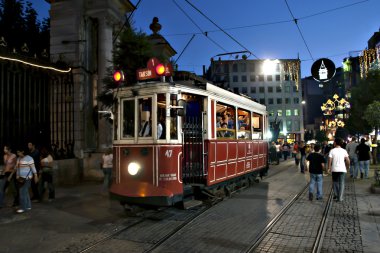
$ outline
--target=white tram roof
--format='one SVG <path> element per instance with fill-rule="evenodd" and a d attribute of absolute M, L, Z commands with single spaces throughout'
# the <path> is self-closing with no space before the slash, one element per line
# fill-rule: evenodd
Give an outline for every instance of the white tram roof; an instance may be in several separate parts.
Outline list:
<path fill-rule="evenodd" d="M 262 114 L 267 114 L 266 106 L 254 101 L 246 96 L 236 94 L 232 92 L 219 87 L 208 82 L 204 84 L 198 85 L 191 84 L 191 85 L 180 82 L 148 82 L 144 83 L 140 83 L 130 86 L 123 87 L 114 90 L 115 95 L 121 98 L 128 98 L 136 96 L 148 96 L 157 93 L 166 93 L 168 92 L 177 94 L 182 93 L 190 93 L 198 95 L 205 96 L 225 104 L 236 106 L 240 108 L 250 110 Z"/>

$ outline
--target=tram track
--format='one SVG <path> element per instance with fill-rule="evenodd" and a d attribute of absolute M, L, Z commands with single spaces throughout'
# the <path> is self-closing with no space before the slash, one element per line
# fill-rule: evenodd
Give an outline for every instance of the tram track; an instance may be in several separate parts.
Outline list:
<path fill-rule="evenodd" d="M 102 238 L 94 241 L 90 243 L 86 246 L 75 252 L 82 253 L 88 252 L 92 252 L 93 250 L 98 249 L 104 247 L 107 243 L 116 238 L 123 233 L 125 233 L 135 228 L 140 225 L 143 226 L 145 222 L 155 220 L 161 220 L 157 217 L 163 216 L 161 217 L 167 216 L 163 213 L 170 209 L 174 209 L 174 207 L 170 207 L 168 208 L 161 209 L 158 211 L 154 212 L 147 215 L 142 214 L 142 217 L 131 223 L 127 225 L 117 229 L 117 231 L 109 233 Z M 162 237 L 150 247 L 142 252 L 151 252 L 180 231 L 188 225 L 194 221 L 213 206 L 217 205 L 215 204 L 213 205 L 204 205 L 198 210 L 193 214 L 189 214 L 189 217 L 182 222 Z"/>
<path fill-rule="evenodd" d="M 301 196 L 307 195 L 309 184 L 307 184 L 303 189 L 293 197 L 267 225 L 255 239 L 252 244 L 247 249 L 243 251 L 247 253 L 260 252 L 260 246 L 264 240 L 269 240 L 267 237 L 269 233 L 276 233 L 272 231 L 275 225 L 277 225 L 284 216 L 287 215 L 291 208 L 300 200 Z M 312 246 L 307 248 L 310 248 L 312 253 L 321 252 L 322 247 L 328 219 L 331 208 L 333 197 L 333 191 L 332 187 L 331 187 L 326 204 L 325 205 L 323 213 L 318 225 L 318 229 L 316 233 L 315 237 L 311 238 L 310 239 Z M 284 245 L 284 247 L 288 247 L 288 245 Z M 306 248 L 303 252 L 307 252 Z"/>

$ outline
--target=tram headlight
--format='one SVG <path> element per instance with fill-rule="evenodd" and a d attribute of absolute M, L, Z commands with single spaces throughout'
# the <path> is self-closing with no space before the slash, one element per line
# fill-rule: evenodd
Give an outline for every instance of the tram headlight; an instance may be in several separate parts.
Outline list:
<path fill-rule="evenodd" d="M 133 176 L 134 176 L 139 172 L 141 168 L 140 164 L 135 162 L 131 162 L 130 164 L 129 162 L 128 169 L 128 173 Z"/>

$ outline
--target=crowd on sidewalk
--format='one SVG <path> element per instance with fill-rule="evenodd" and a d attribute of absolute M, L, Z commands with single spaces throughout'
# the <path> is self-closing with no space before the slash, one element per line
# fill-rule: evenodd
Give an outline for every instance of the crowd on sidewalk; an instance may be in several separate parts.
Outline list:
<path fill-rule="evenodd" d="M 306 173 L 307 179 L 310 183 L 309 188 L 309 200 L 313 200 L 316 188 L 316 200 L 322 199 L 323 194 L 322 190 L 323 182 L 323 177 L 332 174 L 334 194 L 334 199 L 338 201 L 343 201 L 344 184 L 347 172 L 354 179 L 369 179 L 369 169 L 371 158 L 371 147 L 369 141 L 362 137 L 359 144 L 356 137 L 352 137 L 349 143 L 345 143 L 342 139 L 336 138 L 333 144 L 329 144 L 325 140 L 322 144 L 314 143 L 307 144 L 303 141 L 295 142 L 291 145 L 285 141 L 283 144 L 278 142 L 271 142 L 269 150 L 269 164 L 279 164 L 281 159 L 286 160 L 290 155 L 294 160 L 295 164 L 301 173 Z"/>

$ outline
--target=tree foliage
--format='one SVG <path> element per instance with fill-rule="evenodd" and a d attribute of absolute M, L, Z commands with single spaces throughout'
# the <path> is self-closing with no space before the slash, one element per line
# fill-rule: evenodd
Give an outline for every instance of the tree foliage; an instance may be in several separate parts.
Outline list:
<path fill-rule="evenodd" d="M 305 132 L 304 137 L 304 141 L 307 142 L 311 140 L 313 140 L 314 136 L 314 134 L 312 130 L 309 130 Z"/>
<path fill-rule="evenodd" d="M 316 131 L 315 136 L 315 140 L 320 143 L 323 143 L 324 141 L 328 141 L 328 139 L 326 131 L 321 130 L 317 130 L 319 131 Z"/>
<path fill-rule="evenodd" d="M 9 51 L 17 50 L 15 52 L 20 52 L 25 43 L 30 51 L 24 52 L 32 55 L 36 54 L 38 57 L 44 49 L 49 50 L 50 19 L 44 19 L 41 23 L 38 19 L 38 15 L 31 2 L 22 0 L 0 0 L 0 37 L 3 37 L 7 44 Z"/>
<path fill-rule="evenodd" d="M 349 132 L 353 135 L 363 134 L 367 134 L 372 131 L 372 127 L 367 120 L 363 118 L 363 114 L 366 110 L 368 106 L 376 100 L 380 101 L 380 70 L 372 70 L 368 72 L 367 77 L 359 82 L 358 86 L 353 88 L 352 91 L 351 106 L 350 117 L 346 125 Z"/>
<path fill-rule="evenodd" d="M 102 103 L 102 107 L 109 108 L 113 106 L 114 98 L 111 91 L 116 88 L 113 78 L 113 73 L 116 68 L 124 72 L 125 80 L 121 85 L 130 85 L 137 82 L 136 75 L 136 70 L 140 68 L 146 68 L 147 62 L 153 55 L 152 46 L 146 34 L 141 31 L 137 31 L 130 27 L 126 27 L 121 33 L 119 42 L 116 43 L 113 53 L 113 58 L 112 67 L 107 70 L 107 74 L 104 80 L 105 86 L 102 93 L 98 95 L 98 100 Z"/>

